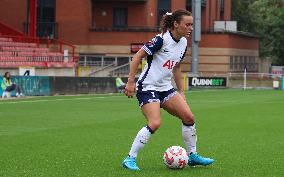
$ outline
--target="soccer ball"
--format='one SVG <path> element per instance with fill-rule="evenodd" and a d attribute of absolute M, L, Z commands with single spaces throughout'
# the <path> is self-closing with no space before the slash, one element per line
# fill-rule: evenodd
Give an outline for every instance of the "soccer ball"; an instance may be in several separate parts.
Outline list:
<path fill-rule="evenodd" d="M 188 162 L 188 158 L 189 160 L 187 153 L 185 149 L 179 146 L 170 146 L 165 152 L 163 157 L 164 163 L 168 168 L 175 169 L 182 169 Z"/>

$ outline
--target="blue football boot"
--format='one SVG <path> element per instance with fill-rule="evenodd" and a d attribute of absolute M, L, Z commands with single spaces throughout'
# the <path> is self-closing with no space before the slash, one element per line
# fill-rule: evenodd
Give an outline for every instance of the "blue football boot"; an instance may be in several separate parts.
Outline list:
<path fill-rule="evenodd" d="M 188 165 L 191 166 L 201 165 L 206 166 L 211 164 L 215 161 L 213 159 L 207 158 L 201 156 L 196 153 L 191 153 L 189 156 L 189 158 Z"/>
<path fill-rule="evenodd" d="M 128 156 L 123 162 L 122 164 L 124 168 L 126 168 L 132 170 L 140 170 L 136 163 L 136 158 L 132 157 L 130 157 Z"/>

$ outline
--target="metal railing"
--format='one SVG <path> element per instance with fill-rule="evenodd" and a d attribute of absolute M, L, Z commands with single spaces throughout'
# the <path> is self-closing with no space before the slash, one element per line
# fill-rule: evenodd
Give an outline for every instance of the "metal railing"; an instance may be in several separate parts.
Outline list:
<path fill-rule="evenodd" d="M 54 22 L 38 22 L 37 25 L 37 36 L 43 38 L 58 39 L 58 23 Z M 24 33 L 27 34 L 28 34 L 29 25 L 31 24 L 27 23 L 23 23 L 24 29 Z"/>
<path fill-rule="evenodd" d="M 107 65 L 103 67 L 101 67 L 89 74 L 89 76 L 93 76 L 99 72 L 106 70 L 115 66 L 116 64 L 117 63 L 113 62 L 111 63 L 110 63 Z"/>
<path fill-rule="evenodd" d="M 64 54 L 65 49 L 66 50 L 68 51 L 67 55 L 69 55 L 69 51 L 72 58 L 73 56 L 73 61 L 76 62 L 78 61 L 78 57 L 75 56 L 75 48 L 77 48 L 73 45 L 64 41 L 59 40 L 55 39 L 43 38 L 41 38 L 39 39 L 41 44 L 45 44 L 47 48 L 48 48 L 52 51 L 59 52 L 63 54 Z"/>
<path fill-rule="evenodd" d="M 130 67 L 130 63 L 126 63 L 126 64 L 119 66 L 115 68 L 110 71 L 110 76 L 114 76 L 118 74 L 121 75 L 127 75 L 129 73 Z"/>
<path fill-rule="evenodd" d="M 113 64 L 117 64 L 116 63 L 115 61 L 90 61 L 92 60 L 88 61 L 90 60 L 85 61 L 79 60 L 78 63 L 79 66 L 88 66 L 103 67 L 108 66 Z"/>

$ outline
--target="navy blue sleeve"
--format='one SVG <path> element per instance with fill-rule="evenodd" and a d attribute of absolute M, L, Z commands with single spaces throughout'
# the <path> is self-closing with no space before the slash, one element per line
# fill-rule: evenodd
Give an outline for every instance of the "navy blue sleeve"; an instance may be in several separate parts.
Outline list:
<path fill-rule="evenodd" d="M 183 60 L 187 51 L 187 45 L 185 49 L 185 50 L 182 57 L 181 58 L 181 62 Z"/>
<path fill-rule="evenodd" d="M 161 36 L 157 36 L 155 37 L 151 40 L 145 44 L 144 45 L 142 48 L 148 55 L 152 55 L 159 50 L 160 50 L 163 44 L 163 38 L 159 37 Z"/>

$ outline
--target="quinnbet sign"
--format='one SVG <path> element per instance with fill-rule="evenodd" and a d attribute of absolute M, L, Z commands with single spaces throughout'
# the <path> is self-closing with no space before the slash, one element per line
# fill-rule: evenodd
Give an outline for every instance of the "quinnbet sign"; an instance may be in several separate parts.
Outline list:
<path fill-rule="evenodd" d="M 225 77 L 191 77 L 187 78 L 189 79 L 189 86 L 192 87 L 226 87 L 226 85 L 227 81 Z"/>

